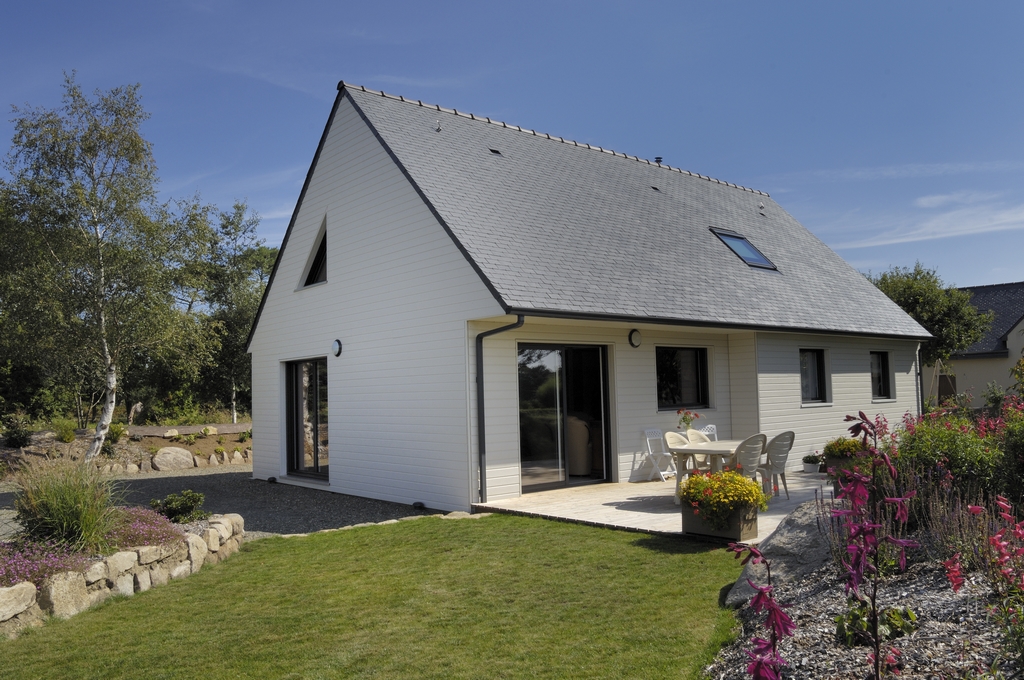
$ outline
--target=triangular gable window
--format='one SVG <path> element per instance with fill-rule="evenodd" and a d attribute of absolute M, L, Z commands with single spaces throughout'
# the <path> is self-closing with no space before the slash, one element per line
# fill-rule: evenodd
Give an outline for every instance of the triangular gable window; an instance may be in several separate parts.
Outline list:
<path fill-rule="evenodd" d="M 311 264 L 304 286 L 308 286 L 327 281 L 326 266 L 326 234 L 324 234 Z"/>

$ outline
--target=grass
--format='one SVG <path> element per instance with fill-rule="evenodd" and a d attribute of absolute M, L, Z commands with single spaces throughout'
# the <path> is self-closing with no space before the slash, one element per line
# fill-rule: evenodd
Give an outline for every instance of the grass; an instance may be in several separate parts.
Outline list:
<path fill-rule="evenodd" d="M 719 591 L 738 577 L 738 562 L 722 549 L 688 541 L 520 517 L 494 516 L 477 520 L 448 521 L 435 518 L 286 539 L 266 539 L 246 545 L 241 553 L 192 577 L 125 599 L 115 599 L 66 621 L 54 621 L 13 641 L 0 641 L 0 677 L 153 678 L 543 678 L 586 677 L 617 678 L 694 677 L 732 633 L 734 615 L 718 607 Z"/>

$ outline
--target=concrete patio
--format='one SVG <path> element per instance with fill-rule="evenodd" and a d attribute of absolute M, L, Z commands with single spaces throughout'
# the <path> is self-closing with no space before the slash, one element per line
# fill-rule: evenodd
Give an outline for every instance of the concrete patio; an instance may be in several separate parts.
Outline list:
<path fill-rule="evenodd" d="M 609 483 L 578 486 L 528 494 L 515 498 L 473 505 L 474 512 L 501 512 L 569 521 L 611 528 L 681 536 L 681 507 L 675 504 L 675 480 L 664 482 Z M 796 506 L 824 492 L 827 499 L 831 497 L 831 486 L 820 473 L 808 474 L 796 470 L 786 473 L 790 496 L 788 500 L 780 485 L 780 496 L 770 498 L 768 510 L 758 514 L 758 538 L 751 543 L 759 542 L 768 536 Z"/>

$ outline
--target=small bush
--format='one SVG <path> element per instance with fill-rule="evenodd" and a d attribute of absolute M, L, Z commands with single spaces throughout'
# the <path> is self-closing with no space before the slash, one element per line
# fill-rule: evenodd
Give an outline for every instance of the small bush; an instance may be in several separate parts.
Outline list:
<path fill-rule="evenodd" d="M 251 429 L 239 433 L 238 438 L 239 443 L 243 443 L 247 441 L 252 437 L 252 433 Z"/>
<path fill-rule="evenodd" d="M 168 518 L 150 509 L 139 507 L 114 507 L 112 526 L 107 535 L 107 543 L 112 547 L 130 547 L 146 545 L 162 545 L 181 539 L 185 535 Z"/>
<path fill-rule="evenodd" d="M 51 422 L 53 427 L 57 440 L 63 443 L 70 443 L 76 440 L 76 423 L 68 419 L 56 419 Z"/>
<path fill-rule="evenodd" d="M 22 448 L 29 445 L 31 438 L 31 431 L 29 428 L 29 420 L 25 415 L 18 413 L 11 413 L 3 417 L 2 422 L 5 441 L 5 445 L 11 448 Z"/>
<path fill-rule="evenodd" d="M 217 441 L 219 445 L 223 445 L 225 442 L 225 438 L 222 434 L 221 436 L 218 436 Z"/>
<path fill-rule="evenodd" d="M 806 464 L 817 464 L 821 462 L 820 456 L 817 454 L 809 454 L 802 457 L 802 462 Z"/>
<path fill-rule="evenodd" d="M 178 494 L 170 494 L 163 500 L 155 499 L 151 500 L 150 505 L 154 510 L 173 522 L 178 523 L 184 523 L 202 520 L 210 516 L 210 513 L 200 509 L 206 497 L 201 493 L 187 489 Z"/>
<path fill-rule="evenodd" d="M 120 423 L 111 423 L 108 430 L 107 439 L 115 444 L 118 443 L 127 431 L 127 426 Z"/>
<path fill-rule="evenodd" d="M 24 539 L 0 543 L 0 588 L 12 586 L 20 582 L 29 581 L 39 587 L 48 576 L 63 572 L 82 569 L 88 564 L 88 560 L 84 555 L 75 552 L 67 546 L 51 542 L 40 542 Z"/>
<path fill-rule="evenodd" d="M 1007 425 L 1004 434 L 1004 450 L 1000 472 L 1003 494 L 1012 501 L 1015 506 L 1020 507 L 1024 504 L 1024 489 L 1021 484 L 1022 475 L 1024 475 L 1024 419 L 1015 419 Z"/>
<path fill-rule="evenodd" d="M 225 453 L 225 449 L 221 446 L 217 446 L 214 450 L 214 453 L 221 455 Z"/>
<path fill-rule="evenodd" d="M 923 477 L 951 478 L 962 491 L 980 490 L 990 494 L 998 491 L 1002 452 L 995 446 L 978 435 L 970 419 L 963 416 L 937 412 L 923 417 L 916 422 L 907 423 L 900 438 L 899 451 L 896 465 L 901 474 Z"/>
<path fill-rule="evenodd" d="M 193 434 L 185 435 L 182 438 L 183 443 L 187 445 L 187 446 L 191 446 L 195 444 L 197 440 L 197 435 Z"/>
<path fill-rule="evenodd" d="M 838 437 L 827 442 L 823 450 L 823 457 L 851 458 L 864 449 L 864 447 L 860 439 L 844 437 Z"/>
<path fill-rule="evenodd" d="M 66 545 L 74 549 L 93 550 L 105 547 L 105 536 L 111 527 L 112 518 L 111 507 L 116 499 L 113 484 L 101 476 L 92 465 L 59 461 L 27 464 L 15 477 L 16 488 L 14 504 L 18 519 L 24 527 L 28 536 L 37 541 L 50 541 Z"/>

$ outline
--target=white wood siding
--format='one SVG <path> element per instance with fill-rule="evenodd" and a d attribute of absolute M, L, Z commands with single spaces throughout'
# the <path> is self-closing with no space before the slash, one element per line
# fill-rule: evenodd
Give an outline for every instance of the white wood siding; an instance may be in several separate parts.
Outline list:
<path fill-rule="evenodd" d="M 917 341 L 757 332 L 758 391 L 760 430 L 770 437 L 787 430 L 792 430 L 797 434 L 787 466 L 799 468 L 803 456 L 821 450 L 829 439 L 847 435 L 848 423 L 844 423 L 844 417 L 862 410 L 870 416 L 882 413 L 895 426 L 906 412 L 918 413 L 920 399 L 916 375 Z M 822 349 L 826 351 L 826 369 L 830 377 L 828 392 L 832 402 L 822 405 L 806 405 L 801 403 L 799 349 Z M 890 353 L 890 367 L 893 378 L 894 400 L 873 401 L 870 380 L 870 351 L 886 351 Z"/>
<path fill-rule="evenodd" d="M 351 105 L 341 102 L 283 255 L 251 346 L 253 365 L 254 477 L 263 478 L 286 475 L 284 365 L 287 360 L 328 356 L 330 467 L 329 489 L 334 491 L 407 503 L 419 501 L 438 509 L 466 509 L 470 501 L 470 479 L 466 336 L 466 319 L 501 315 L 500 307 Z M 326 283 L 299 290 L 301 274 L 326 214 L 328 249 Z M 335 337 L 345 344 L 341 357 L 329 355 Z"/>
<path fill-rule="evenodd" d="M 492 336 L 484 340 L 488 500 L 520 496 L 517 347 L 518 343 L 552 343 L 604 345 L 608 347 L 612 464 L 612 481 L 647 479 L 649 467 L 633 468 L 634 458 L 644 445 L 643 429 L 654 427 L 667 431 L 676 429 L 678 418 L 675 410 L 658 411 L 655 346 L 704 347 L 708 349 L 711 408 L 698 410 L 704 417 L 698 424 L 716 423 L 721 437 L 728 438 L 732 433 L 730 382 L 729 337 L 723 332 L 708 332 L 698 329 L 595 322 L 571 322 L 528 317 L 523 327 Z M 469 353 L 473 354 L 476 333 L 514 322 L 514 316 L 501 319 L 471 322 L 466 340 Z M 639 327 L 644 337 L 640 348 L 630 347 L 627 338 L 629 329 Z M 477 452 L 475 398 L 471 408 L 472 440 L 475 461 Z"/>
<path fill-rule="evenodd" d="M 729 346 L 730 388 L 732 400 L 732 433 L 737 439 L 760 432 L 758 404 L 756 335 L 752 332 L 745 333 L 732 333 L 728 336 Z"/>

